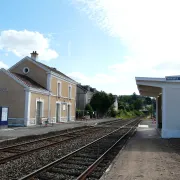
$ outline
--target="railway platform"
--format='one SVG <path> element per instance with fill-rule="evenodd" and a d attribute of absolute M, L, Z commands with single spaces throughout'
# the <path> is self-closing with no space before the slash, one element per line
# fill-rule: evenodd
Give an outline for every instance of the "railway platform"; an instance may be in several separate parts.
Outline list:
<path fill-rule="evenodd" d="M 107 118 L 103 119 L 98 119 L 90 120 L 76 121 L 64 123 L 58 123 L 51 125 L 50 123 L 48 126 L 42 125 L 43 126 L 37 125 L 38 126 L 20 127 L 10 128 L 4 129 L 0 129 L 0 142 L 7 140 L 15 139 L 20 137 L 27 136 L 45 134 L 51 132 L 64 130 L 73 128 L 85 126 L 90 125 L 94 125 L 97 123 L 104 122 L 108 121 L 115 120 L 115 118 Z"/>
<path fill-rule="evenodd" d="M 148 180 L 178 180 L 180 175 L 180 156 L 169 144 L 170 140 L 165 139 L 161 139 L 159 133 L 156 129 L 156 125 L 151 122 L 153 121 L 147 120 L 143 120 L 138 127 L 135 135 L 130 139 L 126 145 L 123 150 L 121 150 L 100 180 Z"/>

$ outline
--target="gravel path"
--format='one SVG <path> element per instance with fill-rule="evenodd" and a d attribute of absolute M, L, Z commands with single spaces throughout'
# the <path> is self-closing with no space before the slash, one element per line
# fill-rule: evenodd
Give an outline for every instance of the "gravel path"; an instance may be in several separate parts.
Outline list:
<path fill-rule="evenodd" d="M 174 140 L 176 139 L 169 140 L 161 139 L 158 135 L 155 129 L 150 128 L 148 129 L 139 129 L 135 136 L 130 140 L 125 148 L 122 152 L 118 154 L 117 158 L 115 159 L 107 172 L 102 176 L 101 180 L 159 180 L 180 180 L 180 140 Z"/>

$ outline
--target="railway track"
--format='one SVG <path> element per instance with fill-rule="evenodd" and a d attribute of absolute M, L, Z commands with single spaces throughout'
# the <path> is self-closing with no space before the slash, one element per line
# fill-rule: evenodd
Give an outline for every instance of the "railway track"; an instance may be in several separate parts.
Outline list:
<path fill-rule="evenodd" d="M 100 128 L 104 128 L 102 127 L 88 127 L 78 130 L 74 130 L 69 132 L 63 133 L 56 135 L 48 137 L 35 140 L 27 142 L 25 142 L 9 146 L 1 148 L 0 149 L 0 164 L 2 164 L 8 162 L 8 161 L 16 159 L 24 155 L 38 151 L 49 147 L 55 146 L 59 144 L 64 142 L 68 142 L 68 141 L 79 137 L 84 135 L 85 134 L 94 132 L 100 130 Z M 113 123 L 119 123 L 119 125 L 124 123 L 123 121 L 117 120 Z M 112 124 L 112 122 L 107 122 L 104 124 Z"/>
<path fill-rule="evenodd" d="M 112 132 L 107 134 L 100 138 L 62 157 L 39 169 L 30 174 L 26 175 L 19 180 L 25 180 L 29 179 L 34 180 L 47 180 L 51 179 L 56 180 L 56 179 L 65 180 L 71 180 L 78 179 L 76 180 L 89 179 L 94 180 L 100 178 L 103 172 L 102 171 L 106 166 L 109 160 L 109 156 L 112 156 L 114 148 L 117 152 L 117 149 L 122 147 L 122 142 L 124 142 L 124 139 L 129 137 L 130 134 L 135 130 L 136 126 L 141 120 L 135 120 L 131 121 L 120 127 Z"/>
<path fill-rule="evenodd" d="M 54 146 L 61 143 L 69 140 L 74 139 L 82 135 L 89 130 L 93 131 L 93 127 L 89 127 L 82 129 L 68 132 L 57 135 L 52 136 L 31 141 L 27 142 L 20 143 L 15 145 L 8 146 L 6 147 L 0 148 L 0 164 L 2 164 L 6 162 L 17 158 L 23 155 L 25 155 L 51 146 Z M 95 131 L 95 128 L 94 129 Z"/>

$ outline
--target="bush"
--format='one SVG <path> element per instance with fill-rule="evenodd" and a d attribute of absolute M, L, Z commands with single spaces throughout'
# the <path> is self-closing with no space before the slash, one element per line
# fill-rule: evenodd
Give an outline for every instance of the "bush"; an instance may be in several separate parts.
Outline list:
<path fill-rule="evenodd" d="M 90 104 L 87 104 L 85 107 L 85 115 L 90 115 L 91 119 L 93 115 L 93 109 Z M 87 114 L 87 112 L 88 112 L 88 113 Z"/>
<path fill-rule="evenodd" d="M 113 109 L 115 108 L 113 107 L 111 107 L 109 112 L 109 116 L 112 117 L 116 117 L 117 115 L 117 111 Z"/>
<path fill-rule="evenodd" d="M 117 118 L 126 119 L 132 118 L 143 115 L 143 113 L 139 111 L 135 110 L 131 111 L 128 111 L 121 109 L 119 110 L 118 111 L 116 116 Z"/>
<path fill-rule="evenodd" d="M 91 105 L 90 104 L 86 104 L 85 109 L 87 111 L 93 111 L 93 109 Z"/>
<path fill-rule="evenodd" d="M 111 106 L 108 110 L 106 114 L 107 117 L 116 117 L 117 116 L 117 112 L 115 111 L 113 106 Z"/>

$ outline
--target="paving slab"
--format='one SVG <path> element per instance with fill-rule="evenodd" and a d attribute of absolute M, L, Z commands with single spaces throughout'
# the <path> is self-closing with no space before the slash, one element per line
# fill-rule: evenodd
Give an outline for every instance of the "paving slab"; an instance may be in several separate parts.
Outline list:
<path fill-rule="evenodd" d="M 180 180 L 180 155 L 176 153 L 174 149 L 169 146 L 167 142 L 169 140 L 161 139 L 161 138 L 155 127 L 155 124 L 152 124 L 153 121 L 145 120 L 141 122 L 141 123 L 137 129 L 135 136 L 131 138 L 123 150 L 119 153 L 100 180 Z"/>
<path fill-rule="evenodd" d="M 39 126 L 41 125 L 36 126 L 24 127 L 18 127 L 12 128 L 0 129 L 0 142 L 1 142 L 8 139 L 12 139 L 24 136 L 35 135 L 45 134 L 46 133 L 55 131 L 59 131 L 73 128 L 78 127 L 86 126 L 91 125 L 95 125 L 96 123 L 109 121 L 114 120 L 116 119 L 114 118 L 108 118 L 104 119 L 97 119 L 93 120 L 77 121 L 70 122 L 64 123 L 53 124 L 53 127 L 50 123 L 47 127 L 45 125 Z"/>

